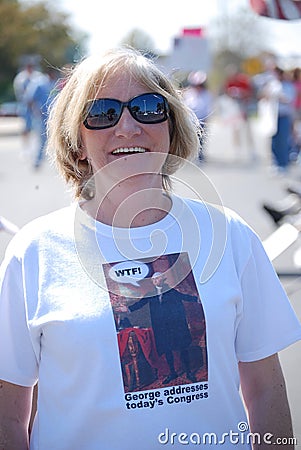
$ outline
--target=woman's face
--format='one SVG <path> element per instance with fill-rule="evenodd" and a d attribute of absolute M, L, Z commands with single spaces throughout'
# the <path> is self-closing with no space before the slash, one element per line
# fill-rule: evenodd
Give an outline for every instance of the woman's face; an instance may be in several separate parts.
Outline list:
<path fill-rule="evenodd" d="M 137 122 L 131 115 L 127 107 L 125 107 L 121 117 L 117 124 L 113 127 L 100 130 L 94 130 L 86 129 L 83 124 L 81 128 L 82 148 L 82 159 L 89 158 L 94 173 L 110 165 L 110 173 L 116 175 L 120 180 L 120 177 L 131 177 L 137 174 L 146 174 L 146 172 L 159 172 L 164 162 L 169 151 L 170 142 L 169 127 L 168 119 L 164 122 L 156 124 L 145 124 Z M 106 86 L 97 92 L 96 98 L 111 98 L 126 102 L 135 97 L 141 94 L 153 92 L 130 77 L 132 76 L 121 70 L 121 71 L 107 80 Z"/>

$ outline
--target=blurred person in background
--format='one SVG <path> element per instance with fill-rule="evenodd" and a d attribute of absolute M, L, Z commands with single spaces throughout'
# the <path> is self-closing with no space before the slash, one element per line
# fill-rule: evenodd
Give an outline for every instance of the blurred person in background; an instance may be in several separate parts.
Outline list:
<path fill-rule="evenodd" d="M 295 118 L 301 120 L 301 68 L 295 68 L 293 71 L 292 79 L 295 89 L 295 99 L 294 103 L 295 113 Z"/>
<path fill-rule="evenodd" d="M 200 136 L 200 141 L 199 160 L 204 162 L 205 158 L 204 152 L 206 133 L 207 129 L 208 121 L 213 111 L 214 98 L 211 92 L 207 86 L 207 74 L 201 70 L 196 72 L 191 72 L 187 79 L 189 86 L 184 92 L 184 100 L 186 104 L 195 114 L 199 122 L 202 129 L 202 133 Z"/>
<path fill-rule="evenodd" d="M 259 116 L 262 122 L 262 128 L 271 140 L 270 146 L 271 150 L 271 174 L 281 174 L 287 171 L 290 163 L 290 155 L 293 143 L 293 122 L 295 113 L 296 89 L 292 80 L 291 73 L 277 66 L 275 57 L 269 57 L 264 62 L 265 70 L 254 77 L 258 101 L 258 106 Z"/>
<path fill-rule="evenodd" d="M 16 99 L 18 103 L 19 113 L 20 117 L 24 118 L 24 123 L 23 136 L 26 138 L 32 130 L 34 125 L 33 120 L 32 110 L 25 97 L 26 91 L 29 85 L 33 80 L 37 79 L 42 76 L 41 71 L 37 70 L 34 62 L 28 61 L 25 66 L 15 77 L 13 81 L 13 86 Z"/>
<path fill-rule="evenodd" d="M 275 72 L 279 82 L 278 89 L 275 93 L 277 95 L 278 103 L 277 125 L 276 132 L 272 137 L 272 150 L 274 169 L 276 173 L 283 173 L 288 169 L 290 162 L 290 154 L 293 142 L 293 125 L 295 110 L 296 90 L 292 80 L 291 73 L 280 68 L 281 67 L 276 67 Z"/>
<path fill-rule="evenodd" d="M 34 160 L 34 168 L 38 170 L 44 158 L 45 148 L 47 140 L 47 126 L 48 114 L 51 103 L 56 93 L 56 85 L 58 78 L 58 71 L 53 68 L 49 68 L 46 73 L 36 77 L 30 81 L 24 94 L 24 102 L 31 111 L 36 121 L 36 130 L 38 137 L 38 148 L 37 148 Z"/>
<path fill-rule="evenodd" d="M 294 115 L 293 122 L 293 142 L 290 157 L 291 161 L 298 161 L 300 153 L 301 145 L 301 69 L 296 67 L 293 71 L 293 82 L 295 89 Z"/>
<path fill-rule="evenodd" d="M 254 93 L 254 89 L 251 77 L 233 65 L 229 65 L 226 69 L 228 75 L 225 82 L 224 89 L 225 94 L 229 96 L 237 106 L 237 110 L 238 114 L 237 119 L 233 121 L 233 129 L 234 143 L 239 152 L 241 151 L 242 143 L 242 133 L 244 133 L 246 138 L 248 150 L 251 162 L 255 162 L 257 158 L 252 128 L 251 119 L 256 113 L 257 106 Z"/>

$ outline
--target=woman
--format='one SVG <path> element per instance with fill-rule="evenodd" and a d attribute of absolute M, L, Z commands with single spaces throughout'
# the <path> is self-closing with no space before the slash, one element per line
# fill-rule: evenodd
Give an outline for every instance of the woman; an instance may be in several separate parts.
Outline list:
<path fill-rule="evenodd" d="M 275 71 L 276 78 L 279 84 L 278 87 L 278 97 L 277 126 L 275 134 L 272 137 L 272 152 L 273 162 L 277 170 L 281 173 L 287 170 L 290 163 L 290 156 L 293 139 L 293 128 L 294 104 L 296 97 L 296 90 L 291 78 L 291 74 L 276 66 Z"/>
<path fill-rule="evenodd" d="M 75 189 L 76 201 L 74 205 L 38 219 L 24 227 L 11 242 L 3 265 L 0 310 L 1 443 L 5 449 L 57 449 L 72 450 L 161 448 L 166 442 L 180 449 L 184 443 L 203 442 L 209 432 L 225 449 L 235 447 L 229 436 L 235 433 L 239 435 L 239 448 L 250 446 L 242 430 L 247 428 L 247 413 L 251 431 L 259 434 L 270 433 L 274 436 L 292 436 L 290 413 L 277 351 L 301 338 L 300 326 L 257 237 L 234 213 L 217 209 L 201 202 L 182 199 L 170 193 L 170 176 L 189 158 L 197 154 L 198 138 L 195 122 L 171 83 L 150 60 L 132 50 L 122 49 L 109 52 L 100 60 L 88 59 L 78 65 L 58 96 L 51 112 L 49 127 L 49 148 L 66 179 Z M 209 370 L 205 379 L 196 374 L 197 383 L 190 384 L 186 378 L 177 378 L 171 386 L 161 388 L 159 377 L 150 389 L 135 393 L 125 393 L 114 316 L 110 293 L 125 297 L 127 292 L 141 298 L 141 287 L 158 269 L 161 273 L 165 263 L 165 275 L 171 289 L 184 280 L 194 280 L 205 316 Z M 220 244 L 223 248 L 205 280 L 202 275 L 218 234 L 219 224 L 226 224 L 227 236 Z M 38 381 L 39 388 L 37 412 L 30 441 L 27 433 L 33 385 Z M 173 258 L 175 254 L 186 255 L 186 265 Z M 240 381 L 247 412 L 239 395 Z"/>

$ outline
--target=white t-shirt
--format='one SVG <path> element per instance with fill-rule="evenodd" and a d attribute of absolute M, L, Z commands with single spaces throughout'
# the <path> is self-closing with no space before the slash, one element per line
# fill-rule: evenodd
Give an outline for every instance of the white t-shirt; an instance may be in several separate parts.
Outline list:
<path fill-rule="evenodd" d="M 30 450 L 82 450 L 159 449 L 163 446 L 180 448 L 187 446 L 221 444 L 223 449 L 248 447 L 248 428 L 246 415 L 239 392 L 238 361 L 253 361 L 269 356 L 301 338 L 300 325 L 257 236 L 238 216 L 228 210 L 223 212 L 206 204 L 173 196 L 173 205 L 169 214 L 158 223 L 129 230 L 109 227 L 88 217 L 77 204 L 38 219 L 25 226 L 11 241 L 1 268 L 0 331 L 0 379 L 28 387 L 39 381 L 38 411 L 31 438 Z M 173 319 L 175 334 L 169 338 L 177 377 L 166 383 L 170 370 L 164 353 L 158 351 L 158 342 L 164 338 L 158 329 L 158 315 L 166 320 Z M 165 277 L 161 307 L 169 308 L 173 298 L 177 308 L 165 309 L 163 316 L 156 305 L 156 290 L 152 291 L 151 278 L 154 272 L 164 273 Z M 191 333 L 185 345 L 177 334 L 178 313 L 183 305 L 186 315 L 181 333 Z M 196 382 L 190 380 L 183 354 L 189 361 L 189 372 L 193 373 Z M 135 312 L 123 307 L 137 305 Z"/>

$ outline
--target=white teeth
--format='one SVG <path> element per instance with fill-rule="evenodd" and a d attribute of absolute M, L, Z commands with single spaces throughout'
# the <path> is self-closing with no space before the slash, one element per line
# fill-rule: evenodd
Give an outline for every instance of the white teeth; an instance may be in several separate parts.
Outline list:
<path fill-rule="evenodd" d="M 129 148 L 119 148 L 113 151 L 112 152 L 113 155 L 121 154 L 132 153 L 144 153 L 147 151 L 143 148 L 139 147 L 131 147 Z"/>

